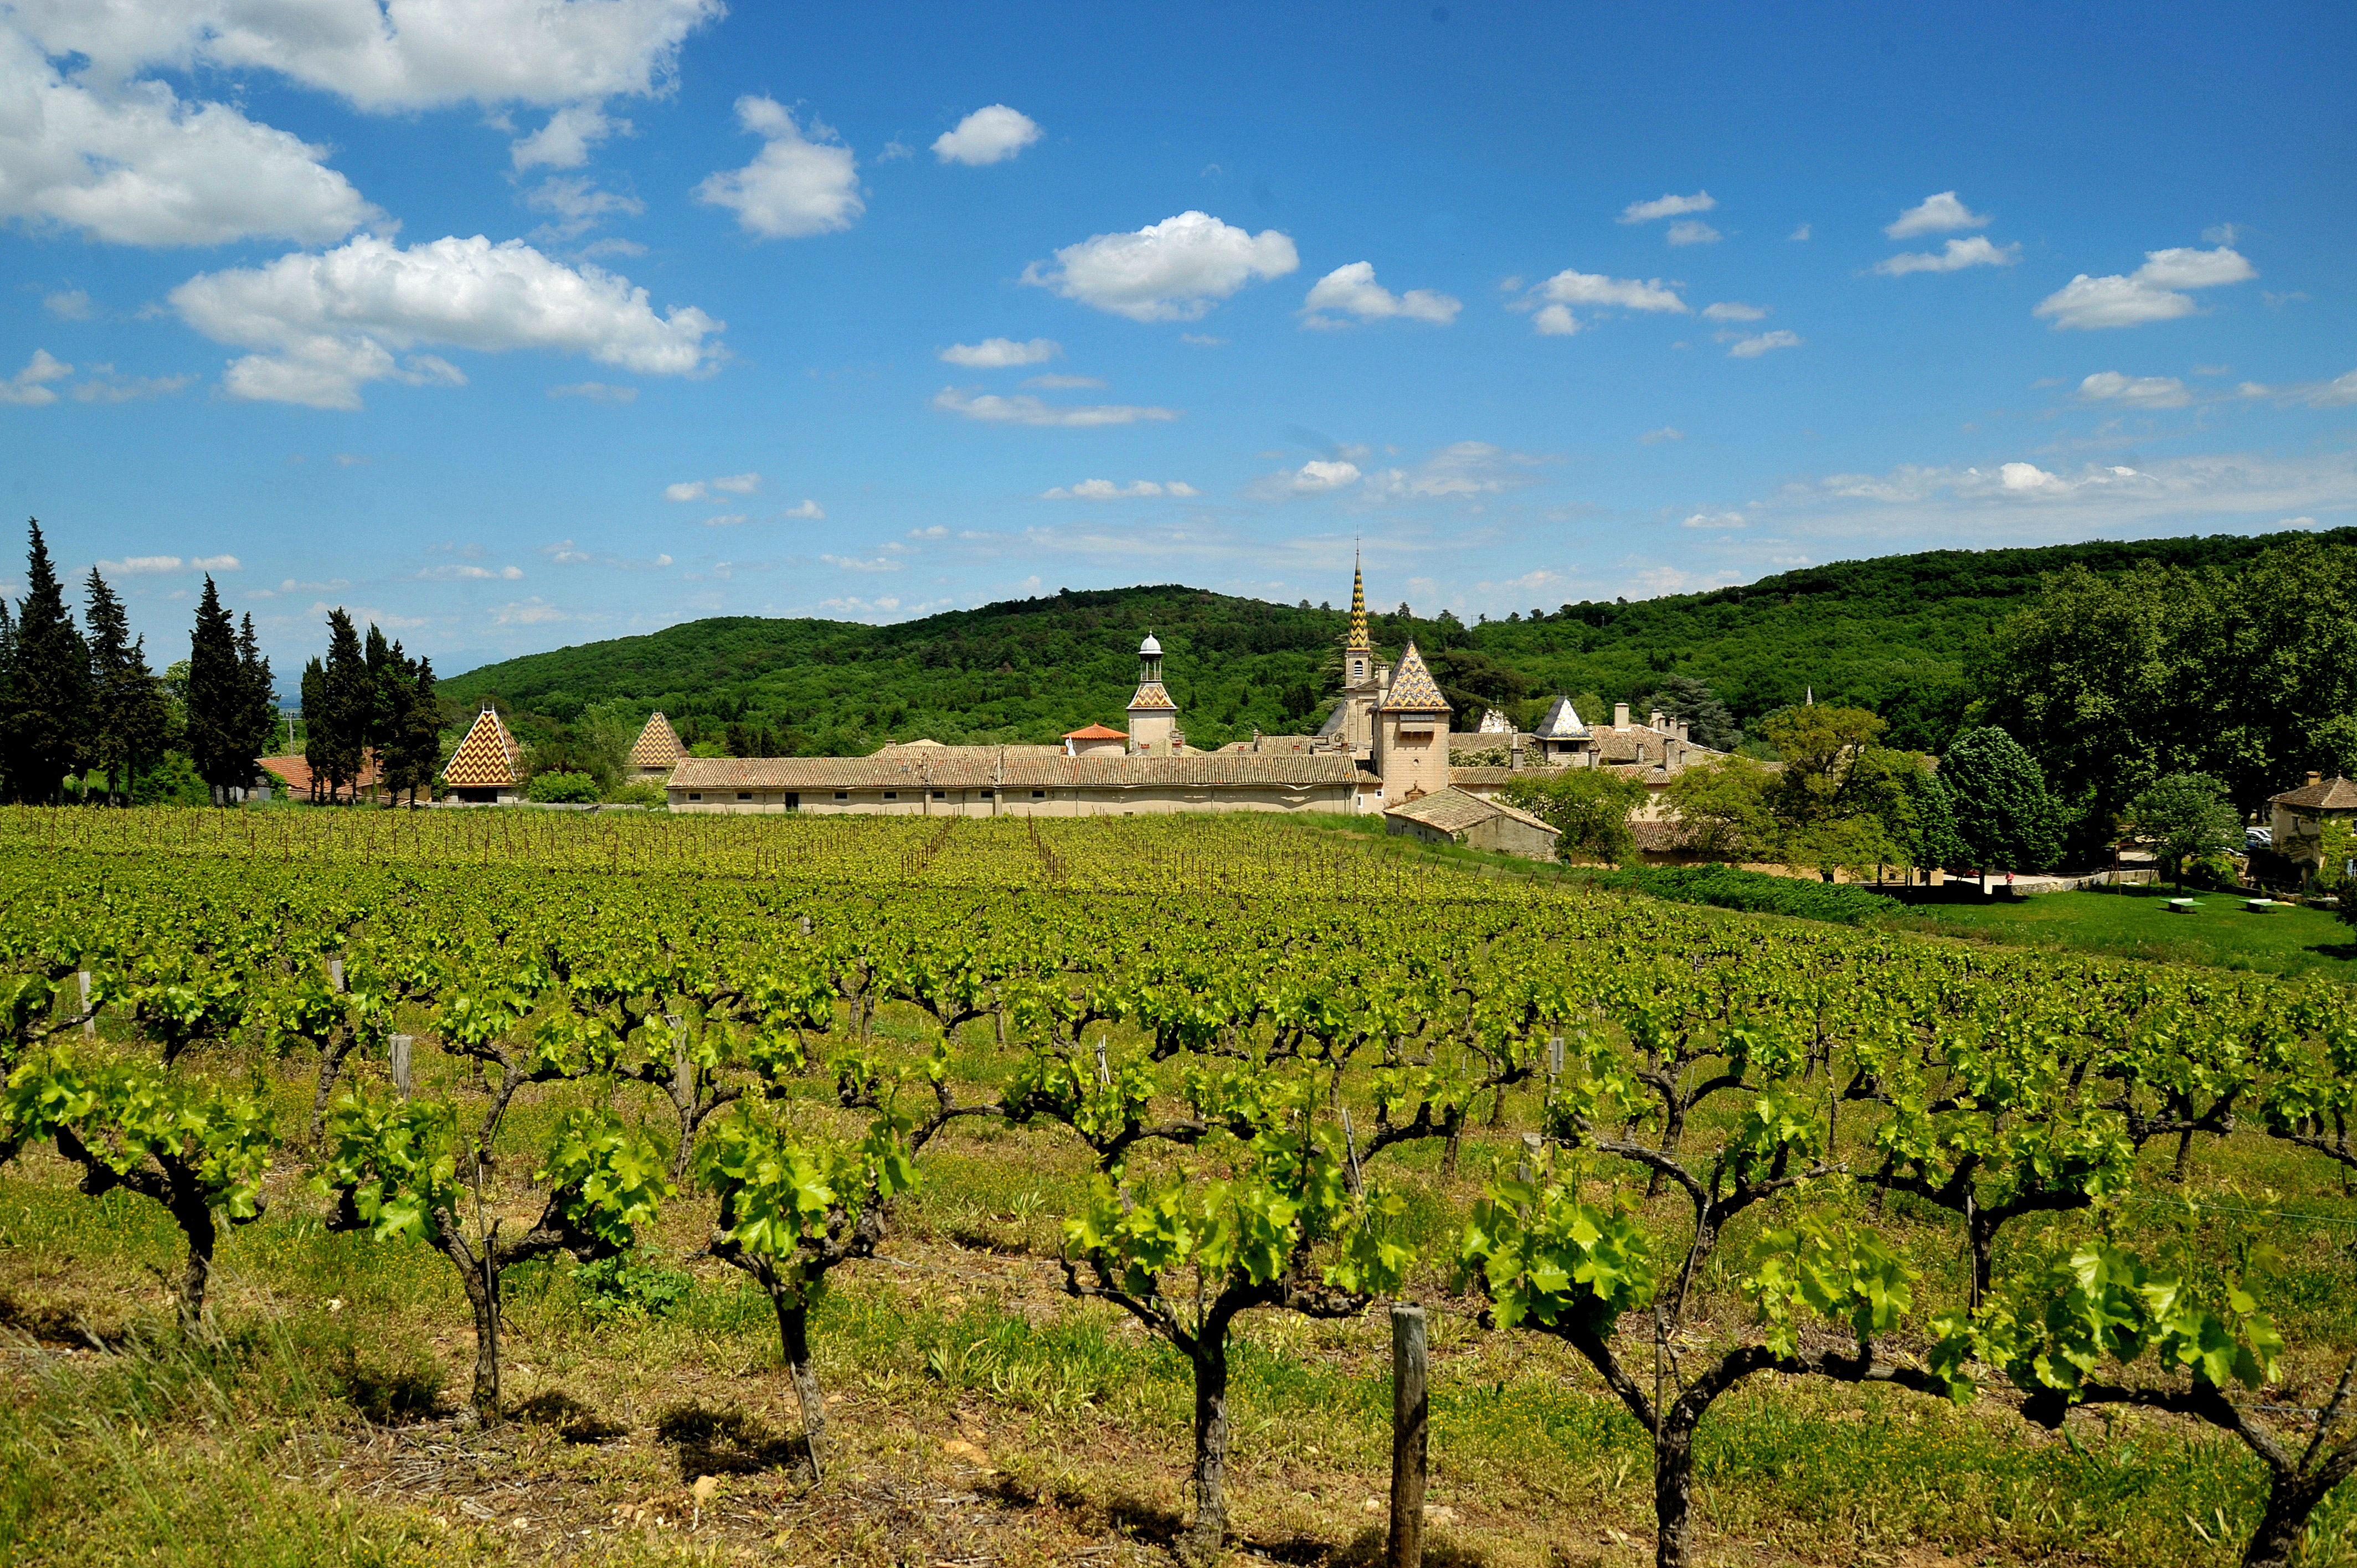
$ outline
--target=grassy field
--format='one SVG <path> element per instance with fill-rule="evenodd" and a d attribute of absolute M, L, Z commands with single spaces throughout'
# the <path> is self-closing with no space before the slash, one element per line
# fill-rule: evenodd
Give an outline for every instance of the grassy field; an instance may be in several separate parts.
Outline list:
<path fill-rule="evenodd" d="M 2193 893 L 2201 905 L 2192 915 L 2171 913 L 2166 906 L 2175 890 L 2135 888 L 2115 892 L 2074 891 L 2022 898 L 1921 906 L 1881 922 L 1889 928 L 2023 945 L 2093 951 L 2145 960 L 2288 974 L 2317 972 L 2341 979 L 2357 979 L 2357 934 L 2329 911 L 2292 906 L 2252 914 L 2238 895 Z"/>
<path fill-rule="evenodd" d="M 675 1204 L 637 1280 L 600 1287 L 568 1262 L 523 1270 L 510 1282 L 505 1425 L 470 1429 L 451 1414 L 473 1342 L 450 1270 L 426 1249 L 327 1233 L 296 1170 L 274 1178 L 273 1214 L 223 1244 L 219 1349 L 191 1348 L 169 1330 L 160 1284 L 178 1236 L 152 1204 L 77 1197 L 59 1161 L 31 1154 L 0 1179 L 0 1319 L 8 1325 L 0 1477 L 0 1563 L 58 1565 L 780 1563 L 801 1564 L 1164 1563 L 1180 1517 L 1189 1387 L 1182 1362 L 1112 1311 L 1067 1300 L 1053 1259 L 1057 1222 L 1084 1180 L 1068 1142 L 1016 1128 L 944 1141 L 887 1258 L 846 1271 L 821 1311 L 816 1337 L 834 1414 L 834 1473 L 816 1488 L 796 1476 L 795 1413 L 764 1298 L 698 1252 L 698 1205 Z M 2086 1412 L 2050 1439 L 1990 1396 L 1965 1412 L 1907 1394 L 1797 1384 L 1731 1395 L 1699 1434 L 1704 1562 L 1717 1564 L 2229 1563 L 2258 1502 L 2256 1468 L 2233 1443 L 2165 1419 Z M 1546 1337 L 1484 1332 L 1437 1267 L 1414 1287 L 1434 1315 L 1434 1563 L 1522 1568 L 1631 1568 L 1651 1561 L 1651 1496 L 1643 1436 L 1579 1362 Z M 1388 1442 L 1387 1327 L 1379 1315 L 1333 1325 L 1281 1317 L 1251 1319 L 1239 1364 L 1233 1485 L 1246 1560 L 1355 1565 L 1377 1562 Z M 2294 1336 L 2338 1317 L 2357 1230 L 2357 1199 L 2303 1199 L 2298 1218 L 2250 1214 L 2253 1195 L 2298 1179 L 2280 1149 L 2252 1139 L 2203 1150 L 2188 1240 L 2222 1254 L 2271 1236 Z M 1482 1149 L 1458 1182 L 1439 1181 L 1429 1147 L 1398 1163 L 1437 1221 L 1471 1197 Z M 2313 1568 L 2357 1564 L 2350 1506 L 2323 1513 Z M 1953 1237 L 1926 1210 L 1912 1251 L 1930 1277 L 1957 1269 Z M 1720 1283 L 1681 1340 L 1699 1344 L 1743 1310 Z M 554 1115 L 561 1093 L 535 1103 L 521 1126 Z"/>

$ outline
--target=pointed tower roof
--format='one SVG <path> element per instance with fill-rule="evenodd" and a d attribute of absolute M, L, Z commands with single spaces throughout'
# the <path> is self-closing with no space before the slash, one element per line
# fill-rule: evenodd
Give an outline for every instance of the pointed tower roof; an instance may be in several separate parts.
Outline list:
<path fill-rule="evenodd" d="M 652 714 L 633 745 L 629 755 L 629 766 L 635 768 L 671 768 L 685 757 L 687 750 L 662 712 L 657 711 Z"/>
<path fill-rule="evenodd" d="M 1381 712 L 1448 712 L 1448 704 L 1430 673 L 1414 641 L 1409 642 L 1394 671 L 1390 685 L 1377 711 Z"/>
<path fill-rule="evenodd" d="M 1533 734 L 1540 739 L 1566 739 L 1585 737 L 1588 735 L 1587 727 L 1580 718 L 1567 695 L 1559 695 Z"/>
<path fill-rule="evenodd" d="M 485 706 L 443 770 L 446 784 L 454 788 L 494 788 L 518 785 L 518 746 L 495 710 Z"/>
<path fill-rule="evenodd" d="M 1362 573 L 1355 557 L 1349 636 L 1345 645 L 1347 651 L 1372 651 L 1363 586 Z"/>

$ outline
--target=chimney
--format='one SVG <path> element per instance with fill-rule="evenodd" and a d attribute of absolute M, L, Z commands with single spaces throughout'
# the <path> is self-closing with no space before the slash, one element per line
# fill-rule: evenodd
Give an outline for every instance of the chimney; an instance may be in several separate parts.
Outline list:
<path fill-rule="evenodd" d="M 1629 728 L 1631 715 L 1629 704 L 1625 703 L 1615 703 L 1613 724 L 1615 728 Z"/>
<path fill-rule="evenodd" d="M 2310 770 L 2307 776 L 2307 783 L 2310 788 L 2321 783 L 2321 772 Z"/>
<path fill-rule="evenodd" d="M 1664 716 L 1662 711 L 1656 707 L 1649 711 L 1648 727 L 1659 730 L 1664 729 Z"/>

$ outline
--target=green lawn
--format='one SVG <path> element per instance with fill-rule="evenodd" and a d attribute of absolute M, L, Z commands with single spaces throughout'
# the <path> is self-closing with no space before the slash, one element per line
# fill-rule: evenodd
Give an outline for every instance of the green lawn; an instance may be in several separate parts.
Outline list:
<path fill-rule="evenodd" d="M 2328 911 L 2287 906 L 2263 914 L 2246 911 L 2242 896 L 2196 893 L 2201 907 L 2191 915 L 2169 912 L 2169 888 L 2068 892 L 2011 899 L 1993 897 L 1982 902 L 1919 906 L 1880 923 L 1897 929 L 2012 943 L 2097 951 L 2141 959 L 2285 973 L 2318 972 L 2341 978 L 2357 978 L 2357 935 Z"/>

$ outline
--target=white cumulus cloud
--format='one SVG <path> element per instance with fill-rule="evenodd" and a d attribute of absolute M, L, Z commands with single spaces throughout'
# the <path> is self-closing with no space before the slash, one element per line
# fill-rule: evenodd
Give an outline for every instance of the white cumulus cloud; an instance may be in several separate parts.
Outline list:
<path fill-rule="evenodd" d="M 69 228 L 102 242 L 143 246 L 213 245 L 253 237 L 325 243 L 382 216 L 341 174 L 324 166 L 325 149 L 253 120 L 229 104 L 182 101 L 162 81 L 92 82 L 90 70 L 65 77 L 32 39 L 0 22 L 0 215 L 44 228 Z"/>
<path fill-rule="evenodd" d="M 1973 214 L 1953 190 L 1932 195 L 1915 207 L 1908 209 L 1884 230 L 1886 237 L 1896 240 L 1923 234 L 1986 227 L 1992 220 L 1991 216 Z"/>
<path fill-rule="evenodd" d="M 1714 302 L 1700 312 L 1705 319 L 1714 321 L 1750 321 L 1763 318 L 1770 313 L 1767 309 L 1737 301 Z"/>
<path fill-rule="evenodd" d="M 992 104 L 966 115 L 952 131 L 942 134 L 931 145 L 940 162 L 980 166 L 1008 159 L 1041 138 L 1041 128 L 1029 117 L 1005 104 Z"/>
<path fill-rule="evenodd" d="M 1310 460 L 1287 477 L 1288 486 L 1297 494 L 1311 494 L 1335 490 L 1359 482 L 1362 477 L 1360 468 L 1347 461 Z"/>
<path fill-rule="evenodd" d="M 1666 194 L 1653 200 L 1631 203 L 1616 220 L 1623 224 L 1638 224 L 1660 219 L 1714 209 L 1718 203 L 1706 191 L 1699 191 L 1690 196 Z"/>
<path fill-rule="evenodd" d="M 1708 223 L 1696 220 L 1687 220 L 1672 224 L 1666 233 L 1667 242 L 1674 246 L 1717 242 L 1722 237 L 1721 232 Z"/>
<path fill-rule="evenodd" d="M 827 513 L 813 500 L 806 498 L 799 505 L 786 509 L 781 515 L 786 518 L 807 521 L 823 521 Z"/>
<path fill-rule="evenodd" d="M 2143 408 L 2174 408 L 2188 405 L 2191 395 L 2180 379 L 2170 377 L 2149 377 L 2133 378 L 2115 371 L 2104 371 L 2085 376 L 2078 390 L 2078 397 L 2088 402 L 2109 401 Z"/>
<path fill-rule="evenodd" d="M 974 394 L 954 388 L 943 390 L 931 400 L 933 407 L 980 422 L 1039 426 L 1088 427 L 1172 421 L 1178 417 L 1177 412 L 1161 407 L 1129 405 L 1050 405 L 1031 395 Z"/>
<path fill-rule="evenodd" d="M 2147 252 L 2146 263 L 2131 274 L 2095 276 L 2082 274 L 2035 306 L 2033 316 L 2051 320 L 2057 328 L 2092 329 L 2127 327 L 2183 317 L 2197 310 L 2195 300 L 2181 290 L 2209 287 L 2245 281 L 2259 275 L 2248 261 L 2226 245 L 2209 250 L 2173 248 Z"/>
<path fill-rule="evenodd" d="M 1460 300 L 1429 290 L 1416 289 L 1396 295 L 1376 282 L 1372 263 L 1360 262 L 1339 267 L 1318 280 L 1307 295 L 1303 308 L 1305 327 L 1331 328 L 1347 324 L 1321 312 L 1338 312 L 1356 317 L 1361 322 L 1398 317 L 1443 325 L 1452 322 L 1461 309 Z"/>
<path fill-rule="evenodd" d="M 1797 334 L 1789 330 L 1778 329 L 1738 338 L 1728 349 L 1728 357 L 1755 358 L 1777 349 L 1801 346 L 1804 340 Z"/>
<path fill-rule="evenodd" d="M 745 168 L 711 174 L 694 192 L 696 200 L 734 210 L 743 230 L 763 238 L 805 237 L 849 228 L 864 212 L 854 154 L 826 127 L 813 121 L 807 137 L 790 111 L 768 97 L 747 95 L 737 100 L 736 110 L 742 129 L 766 138 L 762 152 Z"/>
<path fill-rule="evenodd" d="M 560 108 L 541 129 L 511 145 L 512 166 L 519 171 L 533 167 L 574 168 L 587 162 L 593 146 L 615 134 L 628 134 L 633 127 L 629 120 L 610 117 L 597 104 L 580 103 Z"/>
<path fill-rule="evenodd" d="M 403 354 L 423 343 L 488 352 L 530 349 L 572 353 L 643 374 L 693 375 L 716 360 L 721 324 L 692 306 L 656 315 L 644 289 L 591 265 L 568 268 L 518 241 L 494 245 L 480 235 L 468 239 L 451 237 L 404 250 L 386 239 L 365 235 L 324 254 L 290 254 L 263 266 L 199 274 L 171 292 L 169 301 L 186 323 L 217 341 L 254 350 L 229 365 L 221 385 L 232 397 L 356 408 L 361 384 L 389 378 L 417 384 L 463 384 L 458 370 L 431 354 Z"/>
<path fill-rule="evenodd" d="M 1052 288 L 1065 297 L 1138 321 L 1193 321 L 1253 281 L 1272 279 L 1296 271 L 1300 263 L 1292 239 L 1272 229 L 1255 235 L 1199 210 L 1189 210 L 1132 232 L 1101 234 L 1057 251 L 1052 270 L 1033 262 L 1022 276 L 1026 283 Z"/>
<path fill-rule="evenodd" d="M 0 384 L 0 403 L 26 406 L 46 405 L 57 402 L 57 394 L 47 383 L 69 378 L 73 374 L 73 366 L 58 360 L 45 349 L 36 349 L 24 368 Z"/>
<path fill-rule="evenodd" d="M 1681 526 L 1692 530 L 1733 530 L 1749 527 L 1748 522 L 1740 512 L 1728 511 L 1715 513 L 1697 512 L 1685 518 Z"/>
<path fill-rule="evenodd" d="M 1951 238 L 1940 252 L 1903 252 L 1878 263 L 1872 271 L 1884 275 L 1901 276 L 1915 273 L 1947 273 L 1979 265 L 2011 266 L 2019 260 L 2018 242 L 1997 247 L 1983 235 L 1966 238 Z"/>
<path fill-rule="evenodd" d="M 1021 342 L 996 336 L 974 345 L 956 344 L 940 351 L 938 358 L 946 362 L 974 369 L 996 369 L 1017 367 L 1042 362 L 1062 353 L 1060 343 L 1041 337 Z"/>
<path fill-rule="evenodd" d="M 1508 306 L 1512 309 L 1536 309 L 1534 327 L 1540 335 L 1569 336 L 1582 329 L 1571 308 L 1574 305 L 1604 309 L 1616 308 L 1652 313 L 1689 313 L 1689 308 L 1671 286 L 1658 279 L 1641 281 L 1566 270 L 1535 285 Z"/>

